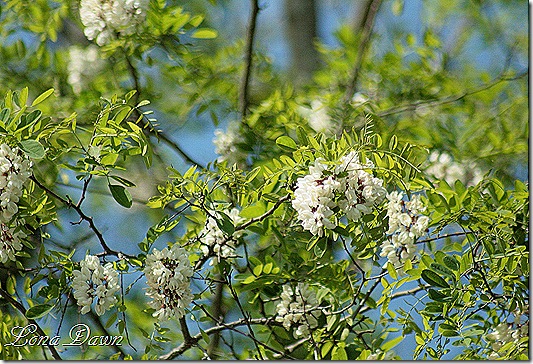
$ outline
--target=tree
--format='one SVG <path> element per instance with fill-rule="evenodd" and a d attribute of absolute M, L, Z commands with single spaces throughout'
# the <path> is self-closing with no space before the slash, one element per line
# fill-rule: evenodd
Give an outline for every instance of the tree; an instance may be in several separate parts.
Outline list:
<path fill-rule="evenodd" d="M 443 1 L 417 4 L 427 23 L 413 31 L 399 25 L 415 2 L 369 0 L 357 31 L 345 24 L 336 31 L 337 44 L 315 43 L 322 62 L 311 79 L 296 89 L 266 55 L 257 37 L 262 31 L 261 17 L 267 4 L 251 0 L 240 39 L 230 40 L 214 16 L 232 7 L 232 1 L 185 3 L 160 0 L 2 1 L 0 64 L 0 204 L 0 352 L 3 359 L 349 359 L 529 359 L 529 187 L 526 180 L 528 141 L 526 34 L 516 24 L 524 21 L 521 2 Z M 206 124 L 226 127 L 215 132 L 216 160 L 204 164 L 188 131 Z M 495 63 L 474 62 L 466 47 L 494 55 Z"/>

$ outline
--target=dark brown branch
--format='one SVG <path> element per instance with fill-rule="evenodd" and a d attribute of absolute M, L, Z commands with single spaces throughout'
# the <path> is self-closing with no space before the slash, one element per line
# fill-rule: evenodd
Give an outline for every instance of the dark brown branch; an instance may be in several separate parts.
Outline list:
<path fill-rule="evenodd" d="M 253 46 L 256 27 L 257 17 L 259 10 L 258 0 L 251 0 L 252 7 L 251 11 L 250 20 L 247 33 L 244 74 L 243 75 L 240 87 L 239 98 L 239 109 L 242 120 L 246 119 L 249 101 L 249 86 L 251 78 L 251 73 L 253 53 Z"/>
<path fill-rule="evenodd" d="M 0 295 L 4 297 L 7 301 L 21 313 L 25 316 L 26 314 L 26 309 L 21 303 L 16 300 L 7 292 L 0 287 Z M 46 344 L 52 355 L 56 360 L 62 360 L 59 354 L 56 350 L 54 346 L 48 342 Z M 28 323 L 35 325 L 37 333 L 41 336 L 47 336 L 40 326 L 38 325 L 36 321 L 32 319 L 28 319 Z"/>
<path fill-rule="evenodd" d="M 357 83 L 364 58 L 368 49 L 369 42 L 372 34 L 374 23 L 376 17 L 381 4 L 382 0 L 373 0 L 368 6 L 365 13 L 361 38 L 357 52 L 355 64 L 352 73 L 351 78 L 344 96 L 344 101 L 347 103 L 352 98 L 357 86 Z"/>
<path fill-rule="evenodd" d="M 212 335 L 215 333 L 226 330 L 235 328 L 240 326 L 244 326 L 248 323 L 254 325 L 267 325 L 282 326 L 282 324 L 277 322 L 273 316 L 269 318 L 261 318 L 245 320 L 244 317 L 238 320 L 233 322 L 220 324 L 221 325 L 214 326 L 205 330 L 204 333 L 208 335 Z M 181 355 L 194 346 L 202 339 L 202 335 L 203 334 L 199 333 L 191 337 L 188 342 L 184 341 L 181 345 L 173 349 L 168 353 L 159 357 L 160 360 L 171 360 Z"/>
<path fill-rule="evenodd" d="M 70 198 L 65 198 L 60 196 L 56 193 L 47 187 L 38 180 L 32 175 L 30 178 L 37 186 L 58 200 L 62 203 L 68 208 L 73 208 L 80 217 L 82 219 L 79 221 L 86 221 L 96 236 L 105 253 L 118 257 L 122 256 L 132 258 L 132 256 L 116 251 L 110 248 L 105 241 L 102 234 L 98 229 L 94 223 L 93 218 L 85 214 L 82 209 L 71 201 Z"/>

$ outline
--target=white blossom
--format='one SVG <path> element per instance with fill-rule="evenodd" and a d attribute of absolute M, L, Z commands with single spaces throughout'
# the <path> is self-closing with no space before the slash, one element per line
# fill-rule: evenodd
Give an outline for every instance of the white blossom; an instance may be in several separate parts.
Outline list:
<path fill-rule="evenodd" d="M 387 233 L 392 235 L 382 243 L 380 256 L 387 257 L 388 261 L 402 273 L 401 265 L 407 260 L 413 259 L 417 250 L 415 244 L 416 239 L 425 234 L 429 224 L 429 219 L 426 215 L 421 215 L 426 209 L 418 195 L 413 195 L 410 201 L 404 201 L 402 192 L 394 191 L 387 195 L 388 202 L 387 209 L 387 215 L 389 219 L 389 228 Z"/>
<path fill-rule="evenodd" d="M 491 333 L 487 334 L 485 338 L 491 345 L 492 352 L 489 353 L 489 358 L 494 360 L 505 357 L 506 353 L 504 349 L 503 353 L 500 349 L 508 343 L 513 342 L 517 342 L 522 338 L 529 337 L 529 316 L 528 314 L 529 308 L 526 308 L 524 312 L 517 310 L 513 313 L 515 318 L 512 323 L 504 322 L 500 323 Z M 528 318 L 525 322 L 521 323 L 521 319 L 523 315 L 527 315 Z M 528 348 L 526 345 L 523 349 L 527 352 Z"/>
<path fill-rule="evenodd" d="M 222 129 L 216 129 L 214 133 L 216 137 L 212 140 L 215 147 L 215 151 L 219 156 L 217 160 L 220 163 L 226 161 L 230 164 L 239 163 L 245 158 L 245 154 L 237 148 L 237 144 L 245 141 L 239 132 L 239 127 L 237 123 L 230 123 L 225 133 Z"/>
<path fill-rule="evenodd" d="M 10 221 L 13 216 L 18 212 L 18 202 L 23 192 L 23 185 L 28 180 L 31 175 L 31 162 L 19 148 L 12 148 L 6 144 L 0 144 L 0 222 L 6 223 Z"/>
<path fill-rule="evenodd" d="M 98 47 L 91 45 L 86 48 L 84 48 L 77 46 L 73 46 L 69 48 L 68 77 L 68 82 L 71 86 L 75 94 L 80 94 L 83 89 L 87 86 L 89 80 L 103 68 L 103 60 L 99 59 Z"/>
<path fill-rule="evenodd" d="M 180 318 L 185 315 L 185 310 L 191 303 L 193 298 L 190 287 L 190 280 L 193 274 L 193 270 L 189 261 L 187 251 L 175 243 L 170 249 L 166 248 L 161 251 L 155 250 L 146 257 L 146 266 L 144 270 L 148 286 L 146 293 L 153 300 L 148 304 L 156 310 L 152 315 L 161 321 L 165 321 L 173 317 Z"/>
<path fill-rule="evenodd" d="M 381 203 L 386 195 L 386 190 L 382 187 L 383 181 L 373 176 L 364 169 L 374 168 L 371 162 L 362 165 L 356 152 L 351 152 L 344 156 L 334 165 L 328 165 L 322 158 L 318 158 L 309 170 L 309 174 L 298 179 L 292 202 L 292 206 L 296 211 L 304 229 L 308 230 L 314 235 L 322 236 L 325 229 L 334 229 L 337 225 L 338 219 L 334 211 L 337 206 L 349 220 L 356 221 L 364 215 L 372 212 L 373 205 Z"/>
<path fill-rule="evenodd" d="M 426 171 L 428 174 L 433 176 L 437 179 L 446 181 L 452 187 L 457 179 L 467 186 L 477 185 L 483 178 L 483 173 L 474 161 L 466 161 L 461 164 L 453 160 L 451 156 L 444 152 L 440 153 L 437 151 L 433 151 L 428 158 L 428 164 Z"/>
<path fill-rule="evenodd" d="M 201 248 L 204 255 L 210 254 L 210 249 L 214 254 L 215 259 L 209 264 L 219 263 L 223 259 L 230 258 L 235 256 L 235 243 L 238 238 L 242 236 L 243 231 L 235 231 L 232 236 L 228 237 L 219 227 L 216 220 L 222 217 L 215 211 L 210 211 L 204 229 L 201 231 L 200 235 L 202 242 Z M 239 211 L 236 207 L 231 209 L 223 211 L 231 220 L 234 226 L 236 226 L 246 220 L 239 216 Z"/>
<path fill-rule="evenodd" d="M 137 26 L 144 21 L 149 0 L 81 0 L 80 7 L 80 15 L 82 23 L 85 27 L 84 32 L 87 38 L 90 40 L 96 39 L 96 43 L 101 46 L 108 43 L 118 35 L 126 35 L 133 34 L 136 30 Z"/>
<path fill-rule="evenodd" d="M 317 320 L 321 313 L 321 310 L 317 308 L 319 303 L 318 303 L 315 292 L 311 290 L 307 284 L 298 283 L 294 288 L 288 285 L 283 286 L 283 290 L 280 297 L 281 301 L 277 306 L 277 312 L 276 321 L 281 322 L 286 330 L 290 329 L 293 324 L 297 327 L 293 334 L 295 338 L 310 337 L 310 330 L 315 328 L 319 325 Z"/>
<path fill-rule="evenodd" d="M 310 127 L 317 132 L 321 132 L 328 135 L 332 135 L 337 131 L 338 127 L 329 115 L 327 106 L 323 104 L 323 102 L 317 99 L 312 101 L 309 107 L 300 106 L 298 110 L 301 116 L 307 119 Z"/>
<path fill-rule="evenodd" d="M 97 256 L 87 255 L 84 260 L 80 262 L 80 270 L 73 271 L 73 278 L 72 285 L 74 292 L 74 297 L 81 308 L 81 314 L 85 314 L 89 312 L 93 301 L 95 302 L 95 311 L 100 317 L 118 301 L 115 293 L 119 291 L 118 272 L 113 268 L 113 264 L 109 262 L 102 266 Z"/>
<path fill-rule="evenodd" d="M 18 251 L 22 250 L 22 239 L 26 238 L 26 234 L 23 232 L 13 227 L 10 227 L 6 224 L 0 222 L 0 262 L 5 263 L 10 260 L 15 261 L 16 259 L 15 255 Z"/>

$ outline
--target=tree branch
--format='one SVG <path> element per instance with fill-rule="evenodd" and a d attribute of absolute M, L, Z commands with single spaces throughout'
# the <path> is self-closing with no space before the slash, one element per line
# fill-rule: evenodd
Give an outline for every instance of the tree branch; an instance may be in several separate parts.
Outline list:
<path fill-rule="evenodd" d="M 241 82 L 239 96 L 239 109 L 242 121 L 246 118 L 249 101 L 249 86 L 251 78 L 251 73 L 253 53 L 253 45 L 254 41 L 257 18 L 260 8 L 259 10 L 258 0 L 251 0 L 252 7 L 251 12 L 247 35 L 244 73 Z"/>
<path fill-rule="evenodd" d="M 264 325 L 268 326 L 272 325 L 277 326 L 282 326 L 282 324 L 277 322 L 274 317 L 267 318 L 247 319 L 242 318 L 233 322 L 219 324 L 221 325 L 214 326 L 205 330 L 204 333 L 208 335 L 213 335 L 213 334 L 224 330 L 231 329 L 249 324 L 254 325 Z M 202 334 L 198 333 L 197 335 L 191 336 L 189 342 L 185 341 L 180 345 L 172 350 L 168 353 L 159 357 L 160 360 L 171 360 L 181 355 L 194 346 L 202 339 Z"/>
<path fill-rule="evenodd" d="M 430 107 L 443 105 L 456 102 L 474 94 L 485 91 L 503 82 L 513 81 L 519 79 L 528 75 L 528 69 L 514 76 L 506 77 L 501 75 L 499 76 L 489 83 L 483 85 L 478 88 L 465 92 L 459 95 L 451 96 L 440 99 L 432 100 L 423 100 L 400 106 L 396 106 L 383 111 L 376 114 L 377 116 L 382 117 L 404 112 L 416 110 L 419 106 L 430 106 Z"/>
<path fill-rule="evenodd" d="M 347 103 L 351 100 L 356 89 L 357 83 L 364 58 L 368 49 L 369 42 L 372 34 L 375 19 L 382 1 L 383 0 L 374 0 L 369 3 L 365 13 L 361 38 L 356 57 L 356 61 L 352 73 L 351 78 L 344 96 L 344 102 Z"/>
<path fill-rule="evenodd" d="M 7 292 L 0 287 L 0 295 L 4 297 L 7 301 L 21 313 L 26 317 L 26 309 L 21 303 L 16 300 Z M 56 350 L 54 346 L 48 342 L 46 344 L 52 355 L 56 360 L 62 360 L 59 354 Z M 36 329 L 40 336 L 47 336 L 40 326 L 39 326 L 35 320 L 31 319 L 27 319 L 30 324 L 35 325 Z"/>
<path fill-rule="evenodd" d="M 150 133 L 155 136 L 158 140 L 162 140 L 168 145 L 180 154 L 183 159 L 189 164 L 196 165 L 205 169 L 205 167 L 203 166 L 188 155 L 177 143 L 172 140 L 165 134 L 152 128 L 150 123 L 148 120 L 145 125 L 140 125 L 143 127 L 148 126 L 147 130 L 143 128 L 146 134 Z M 134 97 L 134 101 L 136 107 L 139 102 L 141 93 L 141 89 L 140 82 L 137 70 L 127 55 L 125 55 L 126 63 L 127 63 L 131 78 L 133 79 L 134 87 L 136 91 Z M 142 114 L 142 119 L 145 120 L 145 115 L 140 113 L 135 107 L 134 112 L 138 119 Z"/>
<path fill-rule="evenodd" d="M 105 241 L 102 234 L 98 229 L 94 223 L 93 218 L 85 214 L 81 208 L 77 205 L 72 202 L 69 197 L 68 199 L 60 196 L 40 182 L 33 174 L 30 178 L 37 186 L 58 200 L 62 203 L 68 208 L 73 208 L 81 218 L 80 222 L 83 220 L 87 222 L 99 241 L 100 244 L 106 253 L 118 257 L 123 256 L 129 258 L 133 258 L 133 256 L 128 255 L 124 253 L 118 252 L 110 248 Z"/>

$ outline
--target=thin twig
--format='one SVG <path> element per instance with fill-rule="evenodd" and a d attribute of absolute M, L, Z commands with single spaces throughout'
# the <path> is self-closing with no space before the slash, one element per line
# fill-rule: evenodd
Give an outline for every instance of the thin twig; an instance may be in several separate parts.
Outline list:
<path fill-rule="evenodd" d="M 206 168 L 196 161 L 185 152 L 177 143 L 172 140 L 165 134 L 161 131 L 157 131 L 155 128 L 150 127 L 143 129 L 146 134 L 150 133 L 155 136 L 158 140 L 162 140 L 168 145 L 178 152 L 187 163 L 201 167 L 205 169 Z M 139 103 L 141 92 L 141 87 L 138 72 L 128 56 L 125 56 L 126 61 L 130 75 L 133 80 L 134 86 L 136 92 L 134 96 L 134 101 L 136 107 Z M 134 112 L 138 119 L 142 114 L 142 120 L 146 119 L 145 115 L 140 112 L 137 108 L 133 108 Z M 141 126 L 151 126 L 150 122 L 147 120 L 146 124 Z"/>
<path fill-rule="evenodd" d="M 253 53 L 253 45 L 254 41 L 257 18 L 260 9 L 259 8 L 258 0 L 251 0 L 252 7 L 251 11 L 250 20 L 247 33 L 244 73 L 241 81 L 239 97 L 239 109 L 242 120 L 246 119 L 249 101 L 249 86 L 251 78 L 251 73 Z"/>
<path fill-rule="evenodd" d="M 4 297 L 7 301 L 21 313 L 26 317 L 26 308 L 19 302 L 15 299 L 7 292 L 0 287 L 0 295 Z M 47 342 L 46 345 L 50 351 L 55 360 L 62 360 L 59 354 L 56 350 L 54 346 Z M 28 322 L 36 327 L 36 330 L 41 337 L 47 336 L 40 326 L 38 325 L 36 321 L 32 319 L 28 319 Z"/>
<path fill-rule="evenodd" d="M 366 9 L 363 25 L 362 33 L 356 57 L 356 61 L 352 73 L 351 78 L 344 96 L 344 100 L 346 103 L 350 101 L 356 89 L 357 84 L 363 60 L 368 49 L 368 45 L 371 37 L 375 19 L 381 4 L 381 0 L 373 0 Z"/>
<path fill-rule="evenodd" d="M 502 82 L 507 82 L 519 79 L 528 75 L 528 69 L 516 75 L 509 77 L 505 77 L 501 75 L 497 77 L 492 81 L 488 83 L 459 95 L 449 96 L 441 99 L 431 100 L 423 100 L 400 106 L 396 106 L 383 111 L 376 114 L 377 116 L 382 117 L 414 110 L 421 106 L 426 106 L 431 107 L 443 105 L 459 101 L 467 97 L 487 90 L 497 85 Z"/>
<path fill-rule="evenodd" d="M 68 208 L 73 208 L 80 217 L 82 219 L 79 221 L 85 221 L 87 222 L 99 241 L 102 247 L 107 254 L 119 257 L 123 256 L 129 258 L 133 258 L 133 256 L 128 255 L 124 253 L 118 252 L 110 248 L 107 244 L 102 234 L 98 229 L 94 223 L 93 218 L 85 214 L 82 209 L 71 201 L 70 198 L 65 198 L 59 195 L 47 187 L 38 180 L 33 175 L 29 177 L 37 186 L 61 202 Z"/>

